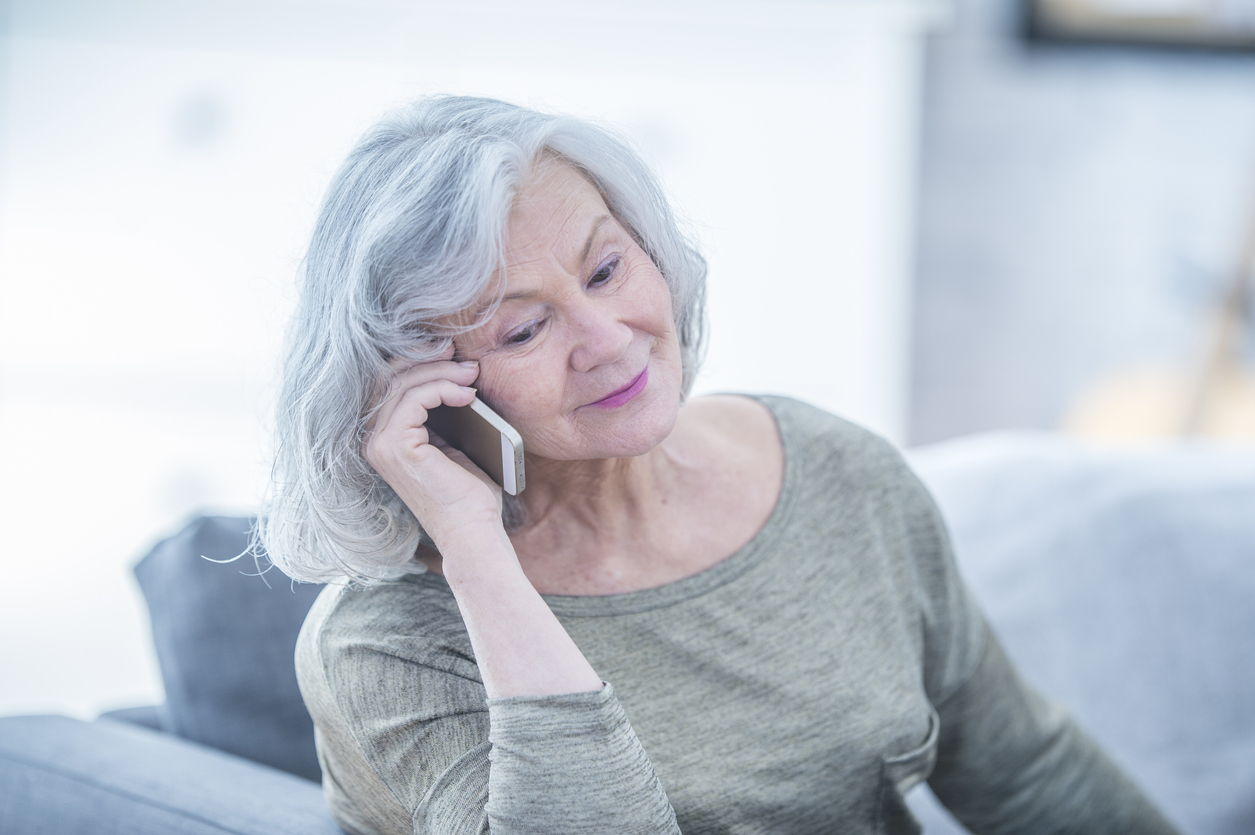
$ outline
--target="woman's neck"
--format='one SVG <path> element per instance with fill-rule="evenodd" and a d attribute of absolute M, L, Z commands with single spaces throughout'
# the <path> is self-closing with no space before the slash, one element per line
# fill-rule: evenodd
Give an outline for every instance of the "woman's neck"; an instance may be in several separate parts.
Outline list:
<path fill-rule="evenodd" d="M 528 458 L 528 488 L 522 496 L 529 515 L 524 527 L 509 535 L 523 570 L 536 589 L 547 594 L 589 595 L 613 594 L 657 587 L 699 573 L 744 547 L 766 523 L 781 493 L 784 469 L 783 450 L 772 415 L 762 404 L 739 396 L 704 397 L 685 406 L 671 436 L 648 454 L 634 458 L 570 462 Z M 440 571 L 439 554 L 424 550 L 419 557 L 433 571 Z"/>
<path fill-rule="evenodd" d="M 619 591 L 638 586 L 657 571 L 649 555 L 665 560 L 665 548 L 657 547 L 672 525 L 667 522 L 677 486 L 686 480 L 687 461 L 666 441 L 647 454 L 631 458 L 582 461 L 527 460 L 528 487 L 522 498 L 528 514 L 523 528 L 509 535 L 525 572 L 541 592 L 597 594 Z"/>

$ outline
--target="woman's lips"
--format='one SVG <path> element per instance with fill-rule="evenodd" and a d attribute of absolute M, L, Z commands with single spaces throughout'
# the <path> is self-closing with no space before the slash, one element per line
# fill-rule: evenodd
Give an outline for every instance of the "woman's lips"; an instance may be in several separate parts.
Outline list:
<path fill-rule="evenodd" d="M 631 382 L 624 387 L 589 405 L 601 408 L 613 408 L 627 403 L 645 389 L 648 381 L 648 366 Z"/>

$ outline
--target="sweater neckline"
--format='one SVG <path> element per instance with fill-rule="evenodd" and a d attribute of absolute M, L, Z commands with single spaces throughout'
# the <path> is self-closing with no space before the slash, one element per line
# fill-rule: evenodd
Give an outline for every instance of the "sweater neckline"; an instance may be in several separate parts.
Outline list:
<path fill-rule="evenodd" d="M 784 476 L 780 494 L 767 521 L 751 540 L 735 552 L 712 566 L 688 577 L 655 587 L 636 591 L 603 595 L 568 595 L 546 594 L 542 596 L 555 615 L 570 617 L 603 617 L 637 613 L 670 606 L 707 593 L 736 579 L 761 561 L 764 556 L 772 552 L 791 515 L 799 462 L 792 447 L 794 435 L 791 416 L 786 408 L 787 398 L 767 395 L 746 395 L 765 405 L 775 421 L 784 454 Z M 404 579 L 421 583 L 434 583 L 449 589 L 442 575 L 426 572 L 418 575 L 409 575 Z"/>

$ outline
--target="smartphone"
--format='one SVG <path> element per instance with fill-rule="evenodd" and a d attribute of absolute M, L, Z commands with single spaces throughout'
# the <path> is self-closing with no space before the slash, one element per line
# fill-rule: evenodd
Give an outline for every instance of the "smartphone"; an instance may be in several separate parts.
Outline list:
<path fill-rule="evenodd" d="M 429 411 L 425 426 L 455 448 L 463 452 L 474 463 L 486 472 L 508 494 L 517 496 L 525 487 L 523 442 L 519 432 L 477 397 L 467 407 L 440 406 Z"/>

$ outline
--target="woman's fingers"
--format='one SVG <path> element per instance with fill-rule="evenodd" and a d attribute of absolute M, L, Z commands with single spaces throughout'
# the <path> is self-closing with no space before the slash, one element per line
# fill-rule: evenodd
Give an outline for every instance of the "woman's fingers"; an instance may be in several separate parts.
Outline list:
<path fill-rule="evenodd" d="M 452 363 L 451 351 L 446 359 L 401 368 L 398 360 L 391 363 L 397 372 L 362 438 L 362 453 L 366 461 L 400 497 L 429 532 L 467 518 L 499 518 L 501 504 L 500 489 L 462 453 L 446 445 L 426 428 L 429 411 L 442 405 L 457 407 L 470 405 L 476 394 L 470 385 L 479 375 L 478 363 Z"/>
<path fill-rule="evenodd" d="M 476 395 L 474 390 L 444 378 L 409 388 L 392 402 L 385 421 L 379 423 L 363 441 L 363 455 L 371 466 L 410 508 L 429 532 L 431 523 L 439 526 L 466 514 L 479 518 L 485 513 L 500 513 L 501 501 L 496 485 L 462 453 L 442 443 L 425 426 L 430 410 L 442 405 L 456 407 L 469 405 Z"/>
<path fill-rule="evenodd" d="M 383 454 L 403 455 L 405 450 L 421 446 L 429 441 L 424 425 L 430 410 L 442 405 L 457 407 L 469 405 L 475 396 L 475 391 L 468 387 L 460 386 L 449 380 L 436 380 L 407 390 L 391 404 L 391 409 L 385 417 L 382 413 L 374 426 L 363 439 L 363 453 L 369 462 L 378 469 Z"/>
<path fill-rule="evenodd" d="M 449 444 L 436 433 L 429 433 L 429 442 L 452 461 L 471 473 L 492 491 L 496 498 L 499 512 L 501 510 L 502 498 L 502 488 L 483 470 L 468 457 L 464 452 Z"/>
<path fill-rule="evenodd" d="M 448 380 L 459 386 L 469 386 L 478 376 L 479 371 L 477 362 L 467 364 L 448 361 L 436 361 L 412 366 L 398 374 L 368 429 L 377 431 L 388 423 L 397 405 L 409 390 L 439 380 Z"/>
<path fill-rule="evenodd" d="M 416 365 L 413 361 L 402 357 L 395 357 L 387 363 L 393 370 L 399 374 Z M 454 344 L 450 343 L 441 354 L 433 358 L 432 362 L 452 360 L 455 354 L 455 348 Z"/>
<path fill-rule="evenodd" d="M 408 389 L 396 402 L 387 422 L 376 429 L 386 434 L 405 431 L 425 425 L 429 411 L 442 405 L 456 407 L 469 405 L 476 395 L 475 390 L 467 386 L 461 386 L 449 380 L 438 380 Z"/>
<path fill-rule="evenodd" d="M 442 405 L 457 407 L 470 405 L 477 392 L 469 386 L 479 375 L 478 363 L 457 363 L 444 359 L 400 369 L 394 360 L 393 366 L 398 372 L 363 436 L 362 453 L 366 461 L 401 497 L 425 526 L 445 521 L 450 508 L 460 508 L 459 513 L 480 513 L 494 504 L 500 513 L 500 491 L 489 477 L 460 452 L 442 443 L 426 429 L 429 411 Z"/>

